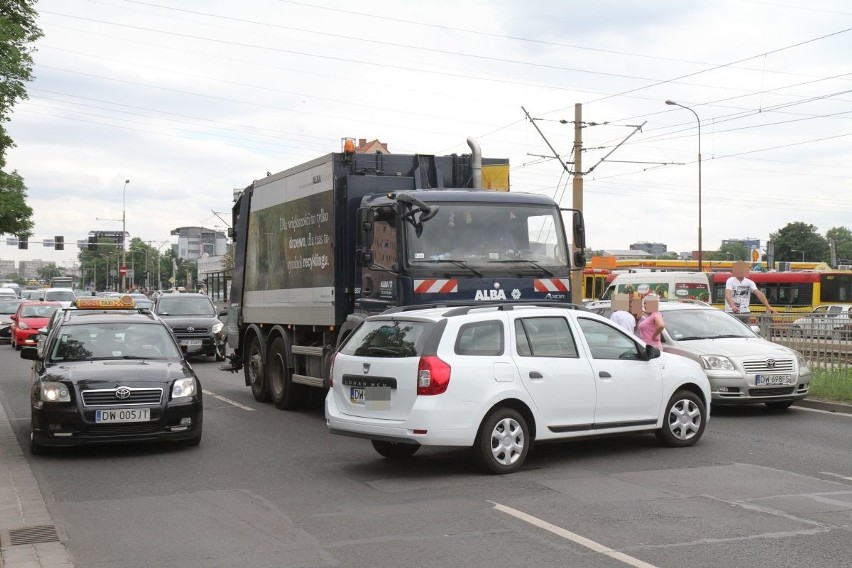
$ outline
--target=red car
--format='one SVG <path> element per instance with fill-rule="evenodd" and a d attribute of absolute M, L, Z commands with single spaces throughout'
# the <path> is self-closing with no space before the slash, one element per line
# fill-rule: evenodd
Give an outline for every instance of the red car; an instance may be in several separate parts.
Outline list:
<path fill-rule="evenodd" d="M 14 348 L 19 350 L 24 346 L 35 346 L 37 342 L 38 330 L 46 325 L 54 312 L 63 306 L 58 302 L 48 302 L 26 301 L 20 304 L 16 313 L 11 316 L 12 321 L 11 328 L 11 343 Z"/>

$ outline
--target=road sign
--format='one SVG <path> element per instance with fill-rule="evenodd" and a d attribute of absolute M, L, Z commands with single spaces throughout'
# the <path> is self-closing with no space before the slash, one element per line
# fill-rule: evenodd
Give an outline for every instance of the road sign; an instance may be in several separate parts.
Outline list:
<path fill-rule="evenodd" d="M 120 275 L 123 276 L 127 275 L 127 267 L 125 266 L 121 266 L 120 269 Z"/>

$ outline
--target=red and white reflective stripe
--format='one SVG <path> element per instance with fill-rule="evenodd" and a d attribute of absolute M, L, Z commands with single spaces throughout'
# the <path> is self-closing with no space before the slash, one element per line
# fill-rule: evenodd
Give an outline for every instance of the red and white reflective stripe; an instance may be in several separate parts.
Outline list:
<path fill-rule="evenodd" d="M 570 279 L 564 278 L 555 278 L 553 279 L 538 279 L 534 280 L 534 290 L 537 292 L 568 292 L 570 289 Z"/>
<path fill-rule="evenodd" d="M 427 293 L 454 293 L 458 292 L 458 281 L 454 279 L 430 279 L 428 280 L 414 280 L 414 292 L 418 294 Z"/>

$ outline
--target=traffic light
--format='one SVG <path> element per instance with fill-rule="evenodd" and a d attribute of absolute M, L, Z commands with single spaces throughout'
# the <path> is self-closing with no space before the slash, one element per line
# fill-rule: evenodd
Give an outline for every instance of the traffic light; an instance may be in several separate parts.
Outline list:
<path fill-rule="evenodd" d="M 19 235 L 18 238 L 18 248 L 21 249 L 28 249 L 28 236 L 26 235 Z"/>
<path fill-rule="evenodd" d="M 62 236 L 55 236 L 54 239 L 54 246 L 55 250 L 64 250 L 64 237 Z"/>
<path fill-rule="evenodd" d="M 96 251 L 97 249 L 97 240 L 96 236 L 92 235 L 91 234 L 88 238 L 88 250 L 91 251 Z"/>

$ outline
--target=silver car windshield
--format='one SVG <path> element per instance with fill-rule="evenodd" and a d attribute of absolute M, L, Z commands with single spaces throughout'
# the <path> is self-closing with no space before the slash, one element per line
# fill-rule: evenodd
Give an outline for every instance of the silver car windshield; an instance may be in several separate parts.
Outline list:
<path fill-rule="evenodd" d="M 687 309 L 682 310 L 668 310 L 663 312 L 666 329 L 670 336 L 676 341 L 735 337 L 754 338 L 759 336 L 746 325 L 736 318 L 717 309 Z"/>
<path fill-rule="evenodd" d="M 215 317 L 216 313 L 211 301 L 206 297 L 181 297 L 178 294 L 177 297 L 161 297 L 157 306 L 156 312 L 161 315 L 184 316 L 204 316 Z"/>

